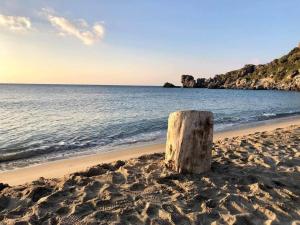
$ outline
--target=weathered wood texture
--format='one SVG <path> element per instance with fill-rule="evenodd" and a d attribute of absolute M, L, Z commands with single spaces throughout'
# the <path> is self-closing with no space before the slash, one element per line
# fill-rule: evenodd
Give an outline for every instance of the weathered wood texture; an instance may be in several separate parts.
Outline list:
<path fill-rule="evenodd" d="M 180 173 L 202 173 L 210 170 L 211 165 L 211 161 L 213 137 L 213 113 L 206 111 L 178 111 L 170 114 L 168 121 L 168 127 L 166 148 L 165 163 L 167 167 Z"/>

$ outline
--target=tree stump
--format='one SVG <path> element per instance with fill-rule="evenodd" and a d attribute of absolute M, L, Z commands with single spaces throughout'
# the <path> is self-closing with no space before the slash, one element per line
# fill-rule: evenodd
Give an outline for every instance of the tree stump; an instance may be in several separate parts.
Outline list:
<path fill-rule="evenodd" d="M 199 174 L 210 170 L 211 165 L 211 161 L 213 137 L 213 116 L 212 112 L 204 111 L 180 111 L 169 114 L 168 124 L 167 141 L 166 146 L 165 163 L 167 167 L 180 173 L 194 173 Z"/>

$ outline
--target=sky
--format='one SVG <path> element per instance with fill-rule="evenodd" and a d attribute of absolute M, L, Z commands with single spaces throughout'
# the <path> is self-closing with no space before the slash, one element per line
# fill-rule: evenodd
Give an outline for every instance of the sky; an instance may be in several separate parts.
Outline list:
<path fill-rule="evenodd" d="M 105 0 L 0 0 L 0 83 L 110 84 L 119 85 L 162 85 L 165 81 L 180 84 L 180 74 L 190 74 L 196 77 L 209 77 L 235 69 L 239 69 L 246 64 L 258 64 L 265 63 L 286 53 L 296 46 L 300 40 L 300 31 L 299 27 L 300 15 L 300 0 L 206 0 L 190 0 L 186 1 L 176 0 Z"/>

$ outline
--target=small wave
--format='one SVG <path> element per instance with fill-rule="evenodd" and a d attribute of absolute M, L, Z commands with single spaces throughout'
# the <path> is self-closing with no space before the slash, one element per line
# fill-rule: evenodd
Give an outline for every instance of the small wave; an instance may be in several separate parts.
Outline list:
<path fill-rule="evenodd" d="M 220 131 L 229 127 L 232 127 L 244 124 L 256 122 L 265 121 L 273 119 L 277 119 L 287 117 L 300 115 L 300 111 L 289 111 L 291 112 L 281 113 L 268 112 L 260 113 L 261 114 L 245 117 L 241 116 L 242 114 L 240 116 L 225 116 L 221 117 L 215 118 L 216 130 Z"/>
<path fill-rule="evenodd" d="M 300 111 L 296 111 L 294 112 L 278 113 L 263 113 L 262 115 L 258 116 L 257 115 L 257 119 L 260 121 L 263 120 L 274 119 L 278 118 L 282 118 L 290 116 L 295 116 L 300 115 Z"/>
<path fill-rule="evenodd" d="M 272 116 L 276 116 L 276 114 L 274 113 L 263 113 L 263 116 L 269 117 Z"/>
<path fill-rule="evenodd" d="M 223 117 L 219 117 L 215 118 L 214 122 L 217 124 L 218 124 L 225 123 L 223 124 L 230 123 L 236 123 L 241 121 L 241 118 L 236 116 L 225 116 Z"/>
<path fill-rule="evenodd" d="M 43 144 L 38 145 L 36 144 L 31 144 L 35 141 L 31 140 L 26 146 L 20 146 L 19 148 L 9 149 L 0 149 L 0 162 L 6 162 L 46 156 L 50 154 L 58 154 L 56 155 L 75 153 L 78 151 L 88 151 L 88 150 L 96 147 L 101 149 L 101 147 L 110 146 L 127 145 L 142 142 L 150 142 L 162 135 L 156 134 L 167 129 L 166 118 L 156 118 L 158 119 L 140 120 L 134 121 L 130 123 L 123 123 L 105 126 L 100 129 L 97 126 L 82 135 L 67 141 L 67 137 L 61 137 L 61 139 L 65 138 L 66 140 L 47 141 L 47 145 Z"/>

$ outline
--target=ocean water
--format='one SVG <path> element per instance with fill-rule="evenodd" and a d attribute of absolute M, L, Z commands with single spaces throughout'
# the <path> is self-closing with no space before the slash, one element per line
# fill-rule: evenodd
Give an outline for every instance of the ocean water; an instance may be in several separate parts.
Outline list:
<path fill-rule="evenodd" d="M 31 165 L 45 161 L 58 159 L 80 154 L 87 154 L 114 149 L 134 144 L 143 144 L 164 141 L 167 127 L 167 118 L 169 113 L 178 110 L 211 110 L 214 114 L 215 130 L 227 129 L 242 124 L 257 122 L 274 118 L 300 114 L 300 92 L 271 91 L 194 89 L 167 89 L 159 87 L 125 86 L 86 86 L 54 85 L 0 85 L 0 170 L 4 170 Z"/>

